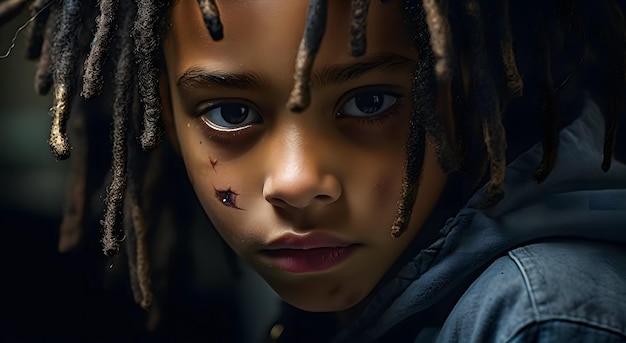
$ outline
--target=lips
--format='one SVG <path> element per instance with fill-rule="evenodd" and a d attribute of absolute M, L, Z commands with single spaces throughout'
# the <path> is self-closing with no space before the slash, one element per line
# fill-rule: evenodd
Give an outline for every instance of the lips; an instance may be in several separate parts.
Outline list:
<path fill-rule="evenodd" d="M 318 272 L 329 269 L 343 262 L 350 254 L 356 246 L 352 245 L 347 247 L 327 248 L 317 248 L 304 250 L 300 249 L 284 249 L 264 251 L 264 254 L 278 267 L 289 272 L 296 273 Z"/>
<path fill-rule="evenodd" d="M 269 259 L 270 264 L 289 272 L 294 273 L 299 273 L 320 272 L 331 268 L 341 263 L 348 258 L 351 254 L 358 246 L 357 244 L 350 244 L 335 238 L 316 235 L 308 235 L 304 236 L 294 235 L 286 235 L 268 245 L 268 247 L 260 252 Z"/>

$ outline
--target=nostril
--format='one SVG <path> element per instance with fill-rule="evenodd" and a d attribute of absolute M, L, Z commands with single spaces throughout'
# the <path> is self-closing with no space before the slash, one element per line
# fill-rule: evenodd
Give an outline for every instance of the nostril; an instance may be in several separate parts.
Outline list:
<path fill-rule="evenodd" d="M 282 207 L 288 207 L 301 209 L 315 205 L 327 205 L 337 200 L 341 194 L 341 185 L 338 179 L 333 175 L 321 175 L 317 173 L 304 172 L 287 174 L 278 172 L 273 174 L 265 180 L 263 187 L 263 195 L 266 201 L 275 206 Z"/>
<path fill-rule="evenodd" d="M 328 195 L 322 194 L 315 196 L 315 199 L 320 201 L 323 202 L 327 202 L 332 201 L 332 197 Z"/>
<path fill-rule="evenodd" d="M 267 201 L 274 206 L 282 208 L 285 208 L 292 207 L 291 205 L 284 200 L 276 197 L 271 197 L 267 198 Z"/>
<path fill-rule="evenodd" d="M 278 207 L 285 208 L 289 207 L 294 208 L 299 208 L 301 209 L 316 203 L 321 204 L 327 204 L 332 203 L 335 199 L 333 196 L 325 194 L 316 195 L 312 197 L 296 195 L 292 194 L 274 194 L 271 196 L 266 197 L 267 201 L 273 205 Z"/>

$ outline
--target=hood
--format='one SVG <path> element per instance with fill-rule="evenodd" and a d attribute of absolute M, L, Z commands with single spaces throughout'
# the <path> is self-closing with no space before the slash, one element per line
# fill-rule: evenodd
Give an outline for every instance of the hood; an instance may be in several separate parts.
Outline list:
<path fill-rule="evenodd" d="M 601 168 L 603 156 L 604 118 L 600 110 L 592 100 L 587 99 L 579 118 L 560 132 L 560 144 L 557 162 L 552 172 L 543 183 L 537 185 L 532 176 L 542 157 L 542 147 L 539 143 L 507 165 L 503 189 L 506 195 L 498 204 L 487 210 L 478 209 L 483 201 L 484 189 L 478 190 L 456 217 L 449 219 L 441 232 L 443 236 L 412 259 L 375 297 L 362 315 L 336 337 L 336 341 L 366 342 L 376 339 L 406 318 L 426 309 L 443 300 L 474 273 L 484 268 L 495 258 L 516 247 L 535 240 L 562 237 L 584 238 L 626 243 L 626 165 L 614 160 L 611 169 L 605 173 Z"/>

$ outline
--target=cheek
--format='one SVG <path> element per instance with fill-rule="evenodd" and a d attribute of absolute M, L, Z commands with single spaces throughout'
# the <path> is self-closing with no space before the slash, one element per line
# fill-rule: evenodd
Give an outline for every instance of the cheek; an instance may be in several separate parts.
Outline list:
<path fill-rule="evenodd" d="M 405 158 L 399 154 L 387 154 L 378 158 L 375 163 L 365 163 L 346 186 L 346 193 L 351 211 L 350 218 L 357 223 L 361 230 L 366 231 L 370 234 L 380 235 L 380 237 L 389 236 L 388 231 L 391 226 L 397 210 L 397 204 L 400 197 L 402 179 L 403 175 L 401 166 Z"/>
<path fill-rule="evenodd" d="M 393 172 L 387 172 L 384 176 L 380 177 L 375 183 L 372 192 L 375 198 L 375 205 L 380 208 L 396 207 L 396 203 L 399 198 L 401 187 L 402 177 L 401 173 Z"/>
<path fill-rule="evenodd" d="M 254 200 L 254 181 L 257 177 L 251 173 L 252 168 L 233 161 L 226 160 L 216 151 L 210 148 L 206 141 L 190 140 L 189 144 L 181 144 L 182 151 L 188 175 L 193 187 L 194 191 L 204 210 L 218 232 L 224 239 L 236 252 L 240 252 L 253 235 L 253 227 L 244 219 L 255 213 L 257 204 Z M 234 195 L 229 199 L 233 202 L 230 206 L 223 203 L 226 191 Z"/>

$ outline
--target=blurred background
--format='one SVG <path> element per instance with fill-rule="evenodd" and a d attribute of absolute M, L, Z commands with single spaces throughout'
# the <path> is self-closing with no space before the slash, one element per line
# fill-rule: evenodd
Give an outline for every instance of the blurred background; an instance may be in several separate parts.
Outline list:
<path fill-rule="evenodd" d="M 253 342 L 265 336 L 278 312 L 278 299 L 262 280 L 240 263 L 223 244 L 193 198 L 185 227 L 175 227 L 166 223 L 150 234 L 151 280 L 156 299 L 151 309 L 144 312 L 133 300 L 124 252 L 113 258 L 106 258 L 100 250 L 98 216 L 88 219 L 81 243 L 68 253 L 59 253 L 57 248 L 63 205 L 68 182 L 69 161 L 55 161 L 47 142 L 49 136 L 51 96 L 36 96 L 33 85 L 36 63 L 25 59 L 25 31 L 21 31 L 8 57 L 0 59 L 0 238 L 3 267 L 0 279 L 0 342 Z M 29 18 L 23 15 L 0 27 L 0 56 L 9 50 L 15 33 Z M 90 201 L 95 214 L 103 207 L 104 187 Z M 102 155 L 104 163 L 110 158 Z"/>

